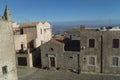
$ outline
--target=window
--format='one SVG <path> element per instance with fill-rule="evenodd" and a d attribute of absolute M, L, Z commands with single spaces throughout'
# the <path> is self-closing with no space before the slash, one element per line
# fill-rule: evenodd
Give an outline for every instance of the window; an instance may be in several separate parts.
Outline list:
<path fill-rule="evenodd" d="M 95 57 L 89 57 L 89 65 L 95 65 Z"/>
<path fill-rule="evenodd" d="M 7 72 L 7 66 L 3 66 L 2 69 L 3 74 L 6 74 Z"/>
<path fill-rule="evenodd" d="M 71 56 L 68 58 L 73 59 L 73 57 Z"/>
<path fill-rule="evenodd" d="M 118 66 L 118 57 L 112 57 L 112 65 L 114 66 Z"/>
<path fill-rule="evenodd" d="M 119 48 L 119 39 L 113 39 L 113 48 Z"/>
<path fill-rule="evenodd" d="M 25 45 L 21 44 L 21 50 L 23 50 L 24 46 Z"/>
<path fill-rule="evenodd" d="M 94 48 L 95 46 L 95 39 L 89 39 L 89 48 Z"/>
<path fill-rule="evenodd" d="M 51 48 L 49 49 L 52 51 L 55 49 Z"/>
<path fill-rule="evenodd" d="M 18 65 L 25 66 L 27 66 L 27 58 L 25 57 L 18 57 Z"/>
<path fill-rule="evenodd" d="M 42 29 L 40 29 L 41 35 L 42 33 Z"/>
<path fill-rule="evenodd" d="M 23 29 L 20 29 L 20 34 L 24 34 Z"/>

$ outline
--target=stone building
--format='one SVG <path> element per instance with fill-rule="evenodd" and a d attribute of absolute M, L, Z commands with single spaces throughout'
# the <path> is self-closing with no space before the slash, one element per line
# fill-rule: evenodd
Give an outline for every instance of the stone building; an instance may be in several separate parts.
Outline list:
<path fill-rule="evenodd" d="M 42 68 L 45 69 L 60 70 L 58 69 L 63 70 L 76 70 L 77 72 L 78 66 L 78 61 L 77 54 L 79 54 L 79 51 L 74 51 L 70 50 L 68 52 L 65 48 L 69 47 L 67 46 L 66 45 L 69 40 L 67 37 L 63 36 L 56 36 L 58 37 L 54 38 L 46 43 L 42 45 L 41 46 L 41 56 Z"/>
<path fill-rule="evenodd" d="M 61 62 L 59 59 L 60 58 L 61 60 L 61 57 L 64 51 L 64 43 L 60 42 L 55 39 L 53 39 L 51 40 L 46 43 L 42 45 L 41 46 L 41 54 L 42 64 L 42 68 L 51 68 L 55 69 L 62 66 L 62 64 L 61 63 L 63 62 L 63 58 Z M 60 37 L 58 38 L 60 39 L 56 38 L 59 40 L 61 40 L 61 42 L 64 38 L 64 36 Z"/>
<path fill-rule="evenodd" d="M 119 59 L 120 53 L 119 55 L 120 50 L 119 48 L 120 42 L 119 44 L 120 36 L 120 31 L 119 27 L 106 27 L 108 28 L 103 27 L 102 29 L 96 29 L 98 28 L 92 29 L 90 27 L 90 29 L 83 27 L 81 27 L 80 30 L 80 39 L 81 37 L 80 41 L 81 47 L 82 48 L 80 52 L 80 61 L 81 71 L 84 72 L 89 72 L 106 73 L 120 73 L 119 60 Z"/>
<path fill-rule="evenodd" d="M 0 49 L 1 47 L 0 52 L 0 69 L 1 67 L 0 72 L 0 80 L 18 80 L 17 75 L 16 63 L 15 58 L 15 53 L 14 40 L 12 26 L 12 22 L 10 13 L 8 7 L 6 6 L 4 14 L 2 17 L 1 19 L 0 17 Z"/>
<path fill-rule="evenodd" d="M 81 27 L 80 30 L 80 44 L 81 48 L 83 48 L 83 50 L 81 49 L 80 53 L 80 57 L 81 71 L 84 72 L 98 72 L 98 74 L 101 70 L 101 31 L 99 31 L 95 28 L 96 29 L 89 28 L 91 29 L 85 29 L 85 27 Z"/>
<path fill-rule="evenodd" d="M 108 73 L 112 74 L 116 73 L 119 74 L 120 72 L 120 51 L 120 41 L 119 43 L 120 37 L 120 28 L 118 27 L 112 27 L 94 28 L 87 28 L 84 26 L 83 26 L 78 29 L 69 30 L 65 32 L 65 36 L 59 36 L 42 45 L 41 48 L 41 54 L 42 64 L 42 68 L 50 69 L 54 69 L 69 70 L 76 72 L 80 72 L 97 73 Z M 76 43 L 80 45 L 75 45 Z M 79 48 L 79 50 L 77 49 L 76 51 L 76 48 Z M 74 43 L 74 47 L 73 45 Z M 74 33 L 75 32 L 77 33 Z"/>
<path fill-rule="evenodd" d="M 14 38 L 15 47 L 16 53 L 16 61 L 17 65 L 26 66 L 33 67 L 32 55 L 28 49 L 27 44 L 27 35 L 26 34 L 20 35 L 20 27 L 17 23 L 13 23 L 12 26 L 13 26 Z"/>
<path fill-rule="evenodd" d="M 20 25 L 21 30 L 20 28 L 20 34 L 26 34 L 27 36 L 27 43 L 29 44 L 27 44 L 29 48 L 36 48 L 40 46 L 42 44 L 48 41 L 52 38 L 52 29 L 50 28 L 52 28 L 50 24 L 47 22 L 27 22 Z"/>
<path fill-rule="evenodd" d="M 117 26 L 116 29 L 114 26 L 112 29 L 108 29 L 107 31 L 102 32 L 102 42 L 101 40 L 102 44 L 102 47 L 101 52 L 102 60 L 101 64 L 102 62 L 102 67 L 101 68 L 103 73 L 120 73 L 120 45 L 119 47 L 120 43 L 119 40 L 120 42 L 120 28 L 119 30 Z"/>
<path fill-rule="evenodd" d="M 43 44 L 48 41 L 52 38 L 52 32 L 51 25 L 47 22 L 28 22 L 24 23 L 19 26 L 14 23 L 13 26 L 14 24 L 13 28 L 14 28 L 15 47 L 17 55 L 18 62 L 16 63 L 19 65 L 32 67 L 33 66 L 38 66 L 39 63 L 40 65 L 40 48 L 39 48 L 41 44 Z"/>

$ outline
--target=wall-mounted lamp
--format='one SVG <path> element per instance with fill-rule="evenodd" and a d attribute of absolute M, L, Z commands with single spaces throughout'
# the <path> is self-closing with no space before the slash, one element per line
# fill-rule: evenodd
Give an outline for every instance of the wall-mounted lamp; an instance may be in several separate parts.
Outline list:
<path fill-rule="evenodd" d="M 85 46 L 81 46 L 81 50 L 84 50 L 85 48 Z"/>

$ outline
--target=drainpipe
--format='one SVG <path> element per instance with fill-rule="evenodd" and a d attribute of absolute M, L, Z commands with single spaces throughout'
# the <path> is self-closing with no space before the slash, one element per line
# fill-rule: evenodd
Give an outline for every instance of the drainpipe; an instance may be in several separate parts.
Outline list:
<path fill-rule="evenodd" d="M 80 55 L 78 52 L 77 56 L 78 62 L 78 74 L 80 74 L 80 64 L 79 61 L 80 63 L 79 59 Z"/>
<path fill-rule="evenodd" d="M 100 73 L 104 72 L 103 71 L 103 33 L 102 31 L 101 38 L 101 52 L 100 57 L 101 55 L 101 60 Z"/>

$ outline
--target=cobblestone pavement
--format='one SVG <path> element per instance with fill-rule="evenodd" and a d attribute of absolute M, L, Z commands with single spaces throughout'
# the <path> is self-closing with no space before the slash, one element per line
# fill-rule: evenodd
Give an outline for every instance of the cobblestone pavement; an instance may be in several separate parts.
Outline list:
<path fill-rule="evenodd" d="M 120 80 L 120 75 L 112 75 L 108 74 L 110 75 L 104 74 L 105 75 L 101 74 L 92 74 L 84 73 L 78 74 L 70 72 L 64 71 L 57 71 L 43 70 L 36 68 L 32 68 L 22 67 L 18 67 L 18 74 L 19 80 Z"/>

